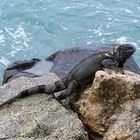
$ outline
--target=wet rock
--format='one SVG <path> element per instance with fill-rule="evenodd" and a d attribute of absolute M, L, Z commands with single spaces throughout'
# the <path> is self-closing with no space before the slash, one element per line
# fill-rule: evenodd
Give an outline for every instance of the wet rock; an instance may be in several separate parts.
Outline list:
<path fill-rule="evenodd" d="M 73 95 L 71 102 L 73 107 L 78 113 L 82 121 L 87 128 L 90 133 L 91 138 L 97 140 L 139 140 L 140 136 L 140 81 L 140 75 L 127 71 L 124 71 L 124 74 L 110 70 L 106 70 L 104 71 L 98 71 L 96 74 L 94 81 L 92 85 L 88 85 L 84 91 L 81 90 L 79 94 L 80 98 L 74 101 L 75 97 Z"/>
<path fill-rule="evenodd" d="M 43 94 L 39 94 L 37 95 L 29 96 L 23 99 L 20 99 L 13 103 L 0 109 L 0 139 L 4 139 L 15 140 L 19 139 L 22 140 L 30 140 L 34 139 L 41 140 L 88 140 L 87 134 L 84 128 L 82 123 L 79 119 L 77 115 L 77 114 L 70 110 L 68 110 L 59 103 L 59 102 L 54 99 L 52 95 Z M 19 78 L 8 83 L 0 87 L 0 102 L 4 101 L 5 100 L 10 97 L 12 97 L 24 89 L 27 88 L 40 84 L 48 84 L 57 80 L 58 80 L 58 77 L 53 74 L 49 74 L 42 77 L 29 79 L 27 78 Z"/>
<path fill-rule="evenodd" d="M 114 45 L 115 46 L 119 44 L 100 44 L 94 43 L 94 44 L 76 47 L 70 49 L 66 49 L 62 51 L 57 51 L 59 52 L 54 53 L 48 57 L 44 60 L 34 59 L 31 60 L 17 61 L 7 67 L 4 72 L 3 77 L 3 84 L 8 82 L 19 77 L 26 77 L 30 78 L 34 77 L 38 77 L 42 75 L 44 75 L 50 72 L 54 73 L 61 78 L 66 76 L 72 69 L 84 59 L 88 58 L 89 56 L 103 51 L 107 51 L 111 49 Z M 130 57 L 126 62 L 124 66 L 124 69 L 129 70 L 138 74 L 140 74 L 140 69 L 133 58 L 134 57 Z M 31 64 L 29 67 L 29 63 Z M 28 61 L 28 65 L 27 63 Z"/>

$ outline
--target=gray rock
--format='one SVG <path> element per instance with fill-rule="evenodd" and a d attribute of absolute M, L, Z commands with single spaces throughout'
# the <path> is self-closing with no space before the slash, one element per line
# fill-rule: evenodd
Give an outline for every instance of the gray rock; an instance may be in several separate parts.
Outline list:
<path fill-rule="evenodd" d="M 0 139 L 19 140 L 30 140 L 34 139 L 41 140 L 88 140 L 87 134 L 84 128 L 82 123 L 78 118 L 77 114 L 70 110 L 65 109 L 59 102 L 54 99 L 52 95 L 42 94 L 37 94 L 39 95 L 35 95 L 22 99 L 18 100 L 15 102 L 1 109 L 0 110 Z M 42 77 L 30 79 L 23 77 L 19 78 L 8 83 L 0 87 L 0 102 L 6 100 L 6 99 L 15 95 L 22 90 L 29 87 L 40 84 L 48 84 L 57 80 L 58 80 L 58 76 L 57 78 L 54 74 L 49 74 Z"/>

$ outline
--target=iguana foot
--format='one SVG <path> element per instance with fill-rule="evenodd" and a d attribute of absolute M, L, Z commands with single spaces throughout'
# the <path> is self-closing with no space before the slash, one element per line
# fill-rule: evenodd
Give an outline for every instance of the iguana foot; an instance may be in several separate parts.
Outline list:
<path fill-rule="evenodd" d="M 60 101 L 68 97 L 72 94 L 74 90 L 78 85 L 78 84 L 76 80 L 72 80 L 69 84 L 67 90 L 64 90 L 57 98 L 58 101 Z"/>
<path fill-rule="evenodd" d="M 51 97 L 48 98 L 48 101 L 51 101 L 52 99 L 56 99 L 55 95 L 53 94 L 52 93 Z"/>

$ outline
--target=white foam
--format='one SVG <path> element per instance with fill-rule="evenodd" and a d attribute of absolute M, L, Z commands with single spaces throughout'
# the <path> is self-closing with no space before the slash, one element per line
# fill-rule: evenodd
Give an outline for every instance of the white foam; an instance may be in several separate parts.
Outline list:
<path fill-rule="evenodd" d="M 115 17 L 114 22 L 116 21 L 117 22 L 122 21 L 120 20 L 116 18 Z"/>
<path fill-rule="evenodd" d="M 90 41 L 89 41 L 85 44 L 90 45 L 93 43 Z"/>
<path fill-rule="evenodd" d="M 103 35 L 101 27 L 98 27 L 98 29 L 93 29 L 93 32 L 98 36 L 102 36 Z"/>
<path fill-rule="evenodd" d="M 110 25 L 108 24 L 107 23 L 106 28 L 110 28 Z"/>
<path fill-rule="evenodd" d="M 3 30 L 0 30 L 0 34 L 3 33 Z"/>
<path fill-rule="evenodd" d="M 1 63 L 6 66 L 8 66 L 10 63 L 10 61 L 4 57 L 2 55 L 0 58 L 0 63 Z"/>
<path fill-rule="evenodd" d="M 76 8 L 73 6 L 67 6 L 63 9 L 65 10 L 69 10 L 74 9 Z"/>
<path fill-rule="evenodd" d="M 91 30 L 93 29 L 88 29 L 89 32 L 93 31 Z"/>
<path fill-rule="evenodd" d="M 19 25 L 16 29 L 16 30 L 9 28 L 5 28 L 5 30 L 14 40 L 15 44 L 20 44 L 25 45 L 23 46 L 27 48 L 29 46 L 28 43 L 30 39 L 21 25 Z"/>
<path fill-rule="evenodd" d="M 93 38 L 93 36 L 91 35 L 89 35 L 89 38 Z"/>
<path fill-rule="evenodd" d="M 0 11 L 0 15 L 2 15 L 4 13 Z"/>
<path fill-rule="evenodd" d="M 109 22 L 111 20 L 113 19 L 110 17 L 108 17 Z"/>
<path fill-rule="evenodd" d="M 17 52 L 18 51 L 13 51 L 13 50 L 9 52 L 8 55 L 11 55 L 9 56 L 14 57 Z"/>
<path fill-rule="evenodd" d="M 59 26 L 64 30 L 68 30 L 68 28 L 66 26 L 62 25 Z"/>
<path fill-rule="evenodd" d="M 131 39 L 126 36 L 121 36 L 121 37 L 116 39 L 116 43 L 120 43 L 121 44 L 126 43 L 134 45 L 137 49 L 138 48 L 138 44 L 135 42 L 131 40 L 133 39 Z M 113 41 L 115 40 L 110 40 Z"/>
<path fill-rule="evenodd" d="M 105 43 L 105 38 L 102 38 L 101 41 L 103 43 Z"/>
<path fill-rule="evenodd" d="M 22 27 L 23 26 L 19 26 L 15 32 L 14 31 L 14 36 L 17 38 L 21 38 L 23 41 L 23 45 L 26 47 L 30 46 L 28 45 L 29 39 L 27 36 L 27 35 Z"/>
<path fill-rule="evenodd" d="M 12 3 L 10 3 L 10 6 L 13 7 L 15 5 Z"/>
<path fill-rule="evenodd" d="M 130 14 L 134 13 L 129 9 L 124 9 L 125 12 Z"/>
<path fill-rule="evenodd" d="M 134 19 L 136 20 L 133 20 L 134 23 L 138 23 L 138 20 Z"/>
<path fill-rule="evenodd" d="M 11 46 L 12 50 L 13 51 L 11 51 L 7 54 L 10 55 L 12 57 L 13 57 L 20 51 L 29 47 L 29 44 L 28 44 L 31 38 L 30 37 L 29 33 L 25 33 L 27 32 L 23 29 L 25 28 L 21 26 L 23 25 L 20 25 L 16 28 L 3 28 L 5 29 L 5 33 L 7 33 L 11 38 L 12 42 L 10 46 Z"/>
<path fill-rule="evenodd" d="M 121 36 L 121 37 L 116 39 L 116 42 L 119 43 L 124 43 L 128 42 L 128 38 L 125 36 Z"/>
<path fill-rule="evenodd" d="M 5 43 L 5 37 L 2 33 L 0 36 L 0 44 L 4 45 Z"/>
<path fill-rule="evenodd" d="M 12 51 L 11 51 L 7 54 L 10 55 L 12 57 L 14 57 L 17 53 L 23 49 L 23 46 L 17 46 L 11 45 L 11 48 L 13 48 Z"/>
<path fill-rule="evenodd" d="M 140 8 L 140 6 L 135 7 L 139 10 Z"/>

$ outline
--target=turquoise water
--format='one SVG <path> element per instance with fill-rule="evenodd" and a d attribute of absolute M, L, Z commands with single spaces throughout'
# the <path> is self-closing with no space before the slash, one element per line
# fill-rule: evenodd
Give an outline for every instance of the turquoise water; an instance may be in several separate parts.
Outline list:
<path fill-rule="evenodd" d="M 4 68 L 9 64 L 17 60 L 21 60 L 30 59 L 34 57 L 43 58 L 61 49 L 74 47 L 74 46 L 82 44 L 91 44 L 92 42 L 105 43 L 131 43 L 135 45 L 137 49 L 137 51 L 134 56 L 136 61 L 140 65 L 140 4 L 140 0 L 87 0 L 1 0 L 0 5 L 0 77 L 2 76 Z"/>

